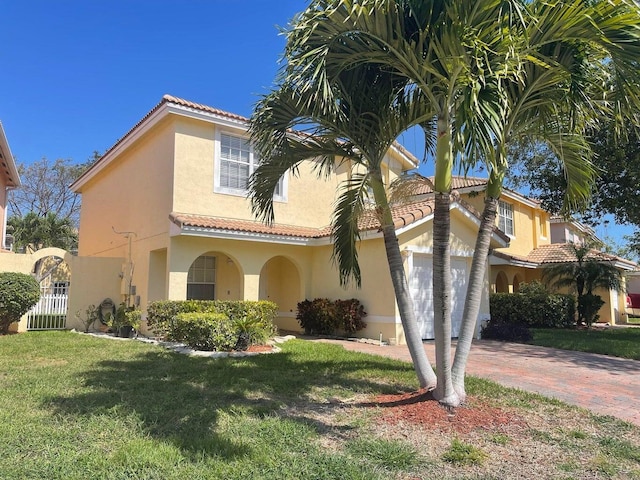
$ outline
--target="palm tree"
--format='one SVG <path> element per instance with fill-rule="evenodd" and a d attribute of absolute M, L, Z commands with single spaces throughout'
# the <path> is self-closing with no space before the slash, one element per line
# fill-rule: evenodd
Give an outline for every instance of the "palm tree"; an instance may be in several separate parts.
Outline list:
<path fill-rule="evenodd" d="M 335 0 L 313 3 L 297 20 L 289 35 L 286 53 L 289 74 L 299 79 L 320 78 L 329 85 L 344 69 L 364 64 L 381 64 L 408 79 L 407 89 L 419 89 L 438 128 L 435 160 L 434 277 L 434 319 L 438 373 L 438 398 L 444 403 L 455 406 L 459 401 L 451 379 L 450 338 L 449 198 L 452 172 L 455 163 L 466 168 L 483 159 L 491 173 L 483 232 L 490 230 L 507 163 L 504 153 L 506 142 L 518 133 L 533 131 L 532 125 L 542 125 L 539 103 L 552 107 L 545 94 L 553 85 L 548 82 L 552 75 L 538 75 L 534 82 L 529 74 L 537 65 L 542 70 L 573 71 L 574 66 L 561 62 L 566 59 L 581 60 L 576 66 L 594 60 L 593 69 L 596 75 L 611 63 L 616 74 L 615 98 L 592 96 L 586 85 L 594 85 L 590 78 L 577 75 L 565 76 L 558 81 L 573 98 L 582 95 L 583 105 L 595 107 L 593 99 L 612 105 L 611 112 L 617 117 L 631 106 L 638 105 L 638 9 L 631 1 L 591 2 L 580 0 L 556 3 L 498 0 L 478 2 L 474 1 L 362 0 L 355 2 Z M 578 167 L 578 152 L 584 151 L 582 115 L 579 109 L 566 109 L 558 99 L 557 88 L 551 97 L 559 102 L 554 120 L 542 135 Z M 584 184 L 588 183 L 589 169 L 577 169 L 577 197 L 584 197 Z M 486 261 L 486 247 L 476 251 L 476 274 Z M 462 381 L 467 357 L 461 354 L 456 360 Z M 479 292 L 481 275 L 475 275 L 470 283 L 471 292 Z M 527 88 L 526 109 L 517 95 Z M 471 341 L 472 335 L 463 338 L 461 352 Z M 466 316 L 476 322 L 472 304 Z M 574 114 L 567 119 L 561 118 L 566 111 Z"/>
<path fill-rule="evenodd" d="M 488 241 L 507 164 L 504 153 L 507 141 L 522 134 L 534 134 L 544 139 L 563 157 L 571 191 L 568 199 L 584 200 L 592 174 L 589 164 L 581 161 L 587 150 L 584 140 L 585 113 L 599 106 L 593 100 L 609 100 L 599 95 L 593 96 L 593 89 L 609 62 L 615 65 L 617 90 L 612 112 L 617 115 L 637 103 L 638 9 L 630 2 L 592 2 L 578 1 L 558 3 L 493 1 L 481 2 L 430 2 L 405 0 L 394 2 L 323 2 L 322 8 L 308 11 L 308 26 L 319 20 L 314 29 L 297 28 L 308 52 L 322 52 L 332 68 L 369 61 L 384 63 L 409 79 L 430 101 L 438 122 L 435 186 L 436 196 L 436 214 L 434 220 L 434 296 L 437 355 L 441 399 L 453 398 L 447 375 L 448 366 L 450 314 L 448 310 L 448 196 L 454 158 L 463 159 L 470 165 L 483 155 L 491 173 L 480 241 L 487 245 L 476 250 L 468 301 L 466 335 L 458 345 L 456 385 L 464 382 L 464 368 L 477 314 L 473 294 L 478 301 L 488 248 Z M 593 72 L 585 77 L 585 66 L 589 66 Z M 568 106 L 563 97 L 573 100 Z"/>
<path fill-rule="evenodd" d="M 627 107 L 638 104 L 638 89 L 625 86 L 625 77 L 638 78 L 638 63 L 628 62 L 629 49 L 638 52 L 638 10 L 623 2 L 613 6 L 608 4 L 592 5 L 593 9 L 585 9 L 584 2 L 569 2 L 566 6 L 533 3 L 532 21 L 528 22 L 527 36 L 530 40 L 528 50 L 536 60 L 523 64 L 521 79 L 507 86 L 509 106 L 505 124 L 500 137 L 496 139 L 496 170 L 492 170 L 486 193 L 485 207 L 475 249 L 460 333 L 452 371 L 454 387 L 461 398 L 465 398 L 464 375 L 479 308 L 480 292 L 485 269 L 491 231 L 495 223 L 496 210 L 508 164 L 505 153 L 506 147 L 511 141 L 521 138 L 534 139 L 547 144 L 564 168 L 566 184 L 565 199 L 565 211 L 572 211 L 587 204 L 595 173 L 589 160 L 591 151 L 586 139 L 589 126 L 600 119 L 614 115 L 619 125 L 623 114 L 631 115 L 634 110 Z M 627 105 L 615 112 L 606 101 L 607 94 L 625 100 L 613 105 Z M 602 90 L 602 86 L 622 85 L 623 88 Z M 618 65 L 617 69 L 609 70 L 608 62 Z M 602 81 L 609 75 L 614 81 Z M 595 30 L 590 22 L 599 26 Z M 559 21 L 570 17 L 571 21 Z"/>
<path fill-rule="evenodd" d="M 57 216 L 54 212 L 50 212 L 43 216 L 40 216 L 34 212 L 30 212 L 23 217 L 12 216 L 8 221 L 8 225 L 11 229 L 16 247 L 28 247 L 35 250 L 47 247 L 56 247 L 68 250 L 76 248 L 78 239 L 76 231 L 70 219 Z"/>
<path fill-rule="evenodd" d="M 622 283 L 622 272 L 610 263 L 597 258 L 590 246 L 570 244 L 571 251 L 575 257 L 575 262 L 561 263 L 544 268 L 542 278 L 550 286 L 556 289 L 569 288 L 577 293 L 578 313 L 578 323 L 590 326 L 595 319 L 599 309 L 604 303 L 598 295 L 594 295 L 594 290 L 601 288 L 609 290 L 620 290 Z"/>
<path fill-rule="evenodd" d="M 292 32 L 287 50 L 304 59 L 306 55 L 323 55 L 326 74 L 331 75 L 333 70 L 367 62 L 381 63 L 405 76 L 413 87 L 422 92 L 434 121 L 437 142 L 435 152 L 435 203 L 433 227 L 433 267 L 434 323 L 438 387 L 435 395 L 442 403 L 455 406 L 460 403 L 453 387 L 451 373 L 451 333 L 450 206 L 451 181 L 454 163 L 474 164 L 482 158 L 492 161 L 493 139 L 497 137 L 504 118 L 504 90 L 499 86 L 504 79 L 517 77 L 517 71 L 511 68 L 508 60 L 522 39 L 512 33 L 521 32 L 521 4 L 514 1 L 477 2 L 473 1 L 442 2 L 401 0 L 384 2 L 363 0 L 359 2 L 318 2 L 302 14 Z M 293 58 L 293 66 L 305 74 L 304 62 Z"/>
<path fill-rule="evenodd" d="M 374 65 L 362 65 L 341 71 L 331 83 L 312 77 L 300 81 L 294 72 L 286 71 L 278 88 L 259 102 L 251 119 L 250 131 L 254 145 L 262 160 L 249 182 L 253 212 L 268 223 L 274 221 L 273 194 L 280 178 L 289 170 L 296 174 L 300 161 L 316 158 L 319 174 L 330 172 L 337 165 L 348 166 L 351 172 L 349 178 L 343 183 L 332 221 L 332 233 L 334 240 L 334 256 L 338 265 L 341 284 L 354 280 L 359 287 L 361 281 L 356 245 L 359 235 L 358 224 L 363 214 L 372 213 L 367 203 L 373 199 L 375 213 L 381 225 L 389 269 L 406 338 L 420 385 L 432 390 L 437 381 L 422 344 L 409 291 L 382 170 L 384 158 L 397 136 L 412 125 L 430 123 L 431 117 L 420 92 L 405 89 L 405 79 L 385 71 Z M 319 58 L 312 58 L 306 68 L 310 68 Z M 293 127 L 300 129 L 293 134 Z"/>

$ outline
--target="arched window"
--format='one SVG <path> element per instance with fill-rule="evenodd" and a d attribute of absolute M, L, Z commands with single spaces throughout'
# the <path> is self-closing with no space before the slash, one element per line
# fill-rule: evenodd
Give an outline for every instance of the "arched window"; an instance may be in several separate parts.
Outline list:
<path fill-rule="evenodd" d="M 187 282 L 187 299 L 200 300 L 215 300 L 216 258 L 217 257 L 203 255 L 197 258 L 189 268 Z"/>

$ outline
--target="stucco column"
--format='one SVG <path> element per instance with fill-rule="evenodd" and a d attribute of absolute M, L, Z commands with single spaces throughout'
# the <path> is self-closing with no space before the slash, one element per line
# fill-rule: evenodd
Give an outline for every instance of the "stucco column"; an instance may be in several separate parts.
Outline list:
<path fill-rule="evenodd" d="M 260 274 L 250 273 L 244 274 L 244 294 L 243 296 L 244 300 L 256 301 L 260 299 L 259 298 Z"/>
<path fill-rule="evenodd" d="M 186 300 L 187 284 L 187 272 L 175 271 L 170 271 L 168 275 L 168 287 L 167 296 L 168 300 Z"/>

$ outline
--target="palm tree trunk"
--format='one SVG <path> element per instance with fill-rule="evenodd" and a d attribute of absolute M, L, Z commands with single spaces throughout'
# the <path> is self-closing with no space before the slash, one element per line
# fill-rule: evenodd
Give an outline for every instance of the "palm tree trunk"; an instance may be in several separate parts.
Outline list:
<path fill-rule="evenodd" d="M 448 115 L 444 114 L 438 120 L 438 136 L 436 153 L 435 190 L 435 200 L 433 226 L 433 265 L 434 327 L 436 354 L 437 388 L 434 396 L 441 404 L 453 407 L 458 406 L 460 402 L 453 387 L 451 373 L 451 291 L 452 287 L 450 249 L 450 225 L 451 179 L 453 163 L 451 135 L 451 129 Z"/>
<path fill-rule="evenodd" d="M 388 263 L 400 316 L 404 331 L 407 344 L 421 388 L 432 390 L 436 387 L 437 378 L 428 360 L 422 341 L 415 314 L 413 302 L 410 293 L 397 238 L 394 227 L 384 226 L 383 235 Z"/>
<path fill-rule="evenodd" d="M 433 390 L 436 386 L 436 376 L 426 354 L 416 319 L 414 307 L 409 288 L 391 212 L 380 172 L 372 174 L 372 187 L 380 219 L 389 269 L 405 337 L 420 386 L 428 390 Z"/>
<path fill-rule="evenodd" d="M 477 321 L 484 284 L 491 237 L 497 216 L 498 198 L 487 195 L 475 246 L 469 278 L 463 314 L 462 323 L 459 334 L 452 370 L 453 387 L 463 403 L 466 399 L 465 380 L 466 366 L 476 328 Z"/>

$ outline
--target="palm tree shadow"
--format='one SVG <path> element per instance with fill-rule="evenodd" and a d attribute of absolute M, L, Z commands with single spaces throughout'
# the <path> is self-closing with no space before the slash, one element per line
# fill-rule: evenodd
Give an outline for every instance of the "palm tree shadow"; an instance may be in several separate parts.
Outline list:
<path fill-rule="evenodd" d="M 229 460 L 247 455 L 251 452 L 250 442 L 231 438 L 219 428 L 220 415 L 238 412 L 258 417 L 274 415 L 310 426 L 321 434 L 329 428 L 303 411 L 307 408 L 313 409 L 311 394 L 319 387 L 332 386 L 365 392 L 385 390 L 385 385 L 374 379 L 355 379 L 349 374 L 358 369 L 402 370 L 410 367 L 394 364 L 373 356 L 356 355 L 353 362 L 294 359 L 291 354 L 284 352 L 256 357 L 215 359 L 190 357 L 158 349 L 142 352 L 132 360 L 109 360 L 93 366 L 82 373 L 84 389 L 81 393 L 68 396 L 60 395 L 46 399 L 47 406 L 54 409 L 55 414 L 71 416 L 134 415 L 147 435 L 170 442 L 187 455 L 215 456 Z M 300 405 L 290 417 L 282 407 L 292 404 Z"/>

